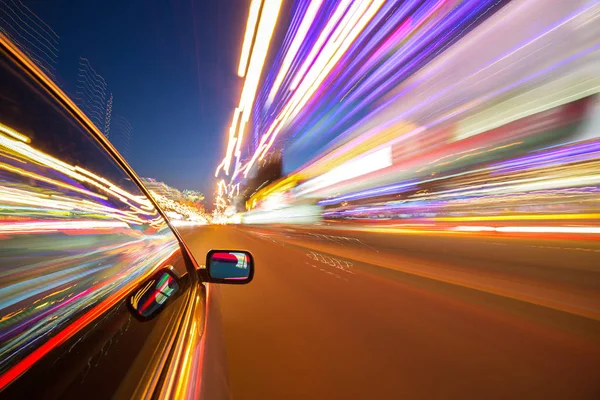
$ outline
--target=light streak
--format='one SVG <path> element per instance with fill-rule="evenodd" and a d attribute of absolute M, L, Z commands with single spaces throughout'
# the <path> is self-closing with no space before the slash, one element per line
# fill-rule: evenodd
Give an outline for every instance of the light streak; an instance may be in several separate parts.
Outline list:
<path fill-rule="evenodd" d="M 239 108 L 242 110 L 241 120 L 238 132 L 236 148 L 236 156 L 239 160 L 241 142 L 243 142 L 244 125 L 248 122 L 262 71 L 267 55 L 272 36 L 274 32 L 282 0 L 264 0 L 264 5 L 256 36 L 256 43 L 252 52 L 248 72 L 241 95 Z"/>
<path fill-rule="evenodd" d="M 246 73 L 250 51 L 254 37 L 255 32 L 262 0 L 252 0 L 250 6 L 242 48 L 238 70 L 238 76 L 244 77 Z"/>
<path fill-rule="evenodd" d="M 384 0 L 376 0 L 367 2 L 353 3 L 346 16 L 332 34 L 332 39 L 326 43 L 324 47 L 300 84 L 294 95 L 274 122 L 272 126 L 270 137 L 264 136 L 261 140 L 261 145 L 245 168 L 245 177 L 249 172 L 255 160 L 262 160 L 272 146 L 278 134 L 285 124 L 295 117 L 299 111 L 309 100 L 320 85 L 361 31 L 373 17 L 377 11 L 383 4 Z M 266 139 L 270 140 L 265 145 Z"/>
<path fill-rule="evenodd" d="M 78 181 L 88 183 L 108 194 L 116 197 L 125 202 L 132 201 L 147 210 L 153 210 L 151 202 L 143 196 L 139 195 L 134 195 L 105 179 L 86 170 L 78 166 L 73 166 L 40 151 L 20 140 L 14 140 L 0 134 L 0 145 L 10 150 L 24 158 L 58 171 Z M 93 196 L 106 199 L 105 196 L 82 189 L 75 189 L 70 184 L 71 190 L 83 191 Z M 22 172 L 32 177 L 49 182 L 49 179 L 30 172 Z M 5 167 L 10 168 L 15 172 L 24 170 L 13 167 Z M 16 133 L 25 136 L 12 129 L 11 137 Z M 54 181 L 55 184 L 64 186 L 65 184 Z M 135 209 L 141 211 L 137 206 L 131 205 Z"/>
<path fill-rule="evenodd" d="M 272 103 L 275 96 L 279 89 L 281 84 L 286 76 L 292 63 L 295 58 L 300 47 L 304 41 L 311 25 L 312 25 L 322 3 L 322 0 L 312 0 L 308 8 L 283 61 L 278 74 L 274 82 L 267 101 L 268 104 Z"/>
<path fill-rule="evenodd" d="M 327 219 L 370 219 L 374 225 L 381 219 L 401 221 L 403 225 L 428 225 L 432 231 L 468 230 L 506 228 L 506 234 L 531 233 L 565 234 L 594 231 L 598 221 L 599 169 L 598 102 L 592 98 L 600 92 L 597 70 L 599 47 L 595 27 L 600 17 L 598 2 L 562 2 L 550 11 L 541 0 L 517 0 L 509 3 L 497 0 L 469 0 L 384 2 L 371 0 L 326 2 L 305 0 L 293 16 L 285 41 L 261 87 L 251 97 L 251 108 L 240 101 L 240 117 L 230 128 L 227 152 L 220 167 L 230 178 L 220 189 L 219 207 L 225 208 L 235 191 L 233 187 L 277 146 L 283 146 L 294 175 L 302 175 L 302 180 L 280 191 L 270 191 L 278 182 L 265 186 L 246 203 L 253 216 L 245 221 L 273 221 L 271 213 L 288 201 L 316 201 Z M 253 152 L 242 158 L 245 128 L 255 134 Z M 389 157 L 367 157 L 389 150 Z M 529 220 L 525 228 L 514 226 Z"/>
<path fill-rule="evenodd" d="M 555 233 L 560 234 L 560 233 L 583 234 L 600 234 L 600 227 L 580 227 L 558 226 L 504 226 L 500 227 L 480 226 L 459 226 L 452 229 L 459 231 L 482 232 L 493 232 L 516 233 Z"/>
<path fill-rule="evenodd" d="M 274 32 L 282 0 L 264 0 L 256 37 L 249 63 L 239 105 L 235 112 L 229 134 L 228 146 L 224 160 L 217 168 L 215 174 L 215 178 L 223 168 L 228 176 L 232 159 L 232 154 L 235 150 L 236 161 L 234 175 L 236 175 L 240 165 L 239 160 L 241 156 L 241 147 L 243 140 L 245 127 L 249 119 L 262 72 L 263 67 L 266 59 L 272 36 Z M 240 118 L 236 136 L 232 136 L 238 122 L 238 118 Z M 248 30 L 245 37 L 248 37 Z M 250 24 L 250 20 L 251 14 L 248 21 Z"/>
<path fill-rule="evenodd" d="M 489 221 L 523 220 L 537 220 L 541 221 L 558 220 L 577 220 L 596 219 L 600 219 L 600 214 L 593 213 L 587 214 L 577 214 L 566 213 L 562 214 L 544 214 L 522 215 L 504 215 L 484 216 L 486 215 L 469 217 L 442 217 L 432 218 L 436 221 L 443 221 L 454 222 L 459 221 L 466 222 Z"/>
<path fill-rule="evenodd" d="M 462 44 L 469 42 L 471 47 L 477 46 L 477 41 L 485 36 L 488 40 L 491 34 L 493 37 L 493 32 L 512 21 L 525 18 L 525 16 L 532 12 L 531 8 L 524 13 L 522 3 L 515 3 L 515 7 L 510 12 L 506 11 L 510 17 L 501 17 L 502 24 L 496 23 L 491 23 L 488 25 L 484 25 L 478 35 L 473 35 L 459 42 L 448 52 L 442 55 L 440 59 L 447 63 L 446 60 L 453 60 L 450 54 L 455 55 L 460 52 L 464 52 L 466 46 Z M 480 78 L 480 82 L 472 82 L 473 87 L 479 87 L 486 82 L 486 77 L 499 74 L 498 68 L 506 65 L 507 61 L 506 57 L 502 60 L 497 60 L 493 63 L 478 71 L 467 75 L 466 78 L 458 80 L 447 90 L 440 92 L 439 96 L 461 90 L 460 85 L 465 85 L 468 79 Z M 435 97 L 430 97 L 425 99 L 410 110 L 411 113 L 404 113 L 399 115 L 398 120 L 402 120 L 402 118 L 410 118 L 412 113 L 413 114 L 419 110 L 426 108 L 438 101 Z M 586 12 L 590 11 L 586 9 L 581 9 L 574 12 L 565 19 L 561 20 L 556 26 L 560 26 L 563 30 L 563 34 L 569 34 L 567 23 L 572 23 L 575 16 L 579 16 Z M 447 76 L 449 70 L 441 61 L 434 63 L 435 67 L 427 68 L 422 75 L 431 76 L 433 69 L 440 76 Z M 519 49 L 536 44 L 536 39 L 529 39 L 524 43 L 519 44 Z M 422 85 L 417 85 L 420 79 L 414 79 L 415 84 L 412 88 L 419 88 L 420 91 L 426 93 Z M 514 57 L 518 56 L 516 50 L 513 50 Z M 533 55 L 536 53 L 530 50 L 528 54 Z M 409 104 L 415 100 L 408 100 Z M 432 80 L 429 76 L 426 80 Z M 534 4 L 534 2 L 530 2 L 527 4 Z M 542 31 L 542 35 L 546 34 Z M 462 66 L 459 70 L 463 70 Z M 455 47 L 458 50 L 454 51 Z"/>
<path fill-rule="evenodd" d="M 375 171 L 383 169 L 392 165 L 392 159 L 391 146 L 367 155 L 362 155 L 339 166 L 299 186 L 297 195 L 301 196 L 346 180 L 352 179 Z"/>
<path fill-rule="evenodd" d="M 16 139 L 25 143 L 31 143 L 31 139 L 28 137 L 0 123 L 0 131 Z"/>
<path fill-rule="evenodd" d="M 306 72 L 312 63 L 325 42 L 329 37 L 331 33 L 347 10 L 352 0 L 342 0 L 338 5 L 334 13 L 324 28 L 316 42 L 313 46 L 311 51 L 306 58 L 299 71 L 295 75 L 290 86 L 290 90 L 295 90 L 304 76 Z"/>
<path fill-rule="evenodd" d="M 32 173 L 23 169 L 11 166 L 0 162 L 0 168 L 16 174 L 20 175 L 24 177 L 31 178 L 43 182 L 52 184 L 63 188 L 99 198 L 105 200 L 108 198 L 105 196 L 99 195 L 88 190 L 82 189 L 78 187 L 58 181 L 54 179 L 47 178 L 38 174 Z"/>
<path fill-rule="evenodd" d="M 53 232 L 73 230 L 111 229 L 116 228 L 128 228 L 129 225 L 121 221 L 83 221 L 72 220 L 68 221 L 61 221 L 51 222 L 37 221 L 25 223 L 10 223 L 0 222 L 0 235 L 4 233 L 32 233 Z"/>

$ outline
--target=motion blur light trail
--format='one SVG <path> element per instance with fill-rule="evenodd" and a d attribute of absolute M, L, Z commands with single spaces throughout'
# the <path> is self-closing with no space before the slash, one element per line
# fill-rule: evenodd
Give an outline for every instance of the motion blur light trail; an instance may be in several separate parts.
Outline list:
<path fill-rule="evenodd" d="M 179 249 L 176 239 L 150 201 L 132 184 L 126 189 L 99 175 L 77 165 L 71 165 L 37 149 L 33 140 L 12 128 L 0 123 L 0 246 L 2 253 L 0 264 L 0 373 L 8 373 L 0 378 L 0 386 L 9 382 L 24 365 L 17 363 L 35 351 L 40 352 L 40 338 L 49 341 L 70 329 L 69 323 L 103 302 L 111 303 L 136 281 L 152 272 Z M 95 157 L 106 157 L 102 152 Z M 35 254 L 30 249 L 40 249 Z"/>
<path fill-rule="evenodd" d="M 324 214 L 332 218 L 366 218 L 370 216 L 378 218 L 424 219 L 434 221 L 473 222 L 484 221 L 528 220 L 547 221 L 583 220 L 580 224 L 596 224 L 600 216 L 598 207 L 600 178 L 600 160 L 600 139 L 560 147 L 509 162 L 480 167 L 476 170 L 440 176 L 407 183 L 403 191 L 396 185 L 392 185 L 389 192 L 368 190 L 321 201 L 322 205 L 332 207 Z M 378 196 L 380 200 L 365 206 L 356 203 Z M 389 198 L 382 198 L 387 193 Z"/>
<path fill-rule="evenodd" d="M 345 104 L 354 104 L 346 99 L 350 87 L 360 94 L 359 84 L 366 76 L 366 72 L 354 70 L 357 63 L 362 62 L 363 68 L 382 64 L 385 60 L 397 67 L 401 64 L 395 59 L 387 60 L 406 39 L 415 44 L 413 52 L 428 44 L 417 32 L 428 32 L 427 27 L 437 31 L 453 27 L 436 44 L 438 49 L 459 38 L 455 32 L 458 28 L 461 35 L 466 33 L 482 18 L 486 18 L 503 5 L 502 1 L 444 1 L 408 2 L 375 0 L 371 1 L 297 1 L 295 9 L 302 22 L 291 25 L 284 42 L 292 44 L 282 48 L 270 73 L 275 78 L 266 80 L 268 86 L 263 86 L 259 100 L 254 106 L 255 119 L 263 131 L 255 135 L 255 141 L 260 138 L 253 154 L 243 168 L 246 176 L 256 160 L 262 158 L 274 144 L 279 135 L 294 135 L 299 127 L 291 122 L 305 122 L 306 117 L 325 115 L 320 111 L 314 113 L 315 107 L 330 108 L 338 102 Z M 226 162 L 233 144 L 239 145 L 239 138 L 230 135 Z M 384 65 L 376 71 L 392 71 Z M 404 51 L 405 58 L 413 55 Z"/>
<path fill-rule="evenodd" d="M 229 176 L 230 165 L 235 155 L 235 169 L 232 175 L 236 176 L 240 169 L 241 146 L 243 141 L 245 127 L 249 119 L 259 85 L 260 79 L 272 36 L 274 32 L 282 0 L 255 0 L 251 3 L 238 74 L 245 79 L 239 104 L 234 113 L 232 124 L 229 131 L 229 138 L 225 157 L 214 175 L 218 176 L 220 170 L 224 169 L 225 173 Z M 246 60 L 252 40 L 259 8 L 261 9 L 257 32 L 253 42 L 252 51 L 249 61 Z"/>
<path fill-rule="evenodd" d="M 158 223 L 159 219 L 156 210 L 146 198 L 140 195 L 134 195 L 104 179 L 80 167 L 69 165 L 36 149 L 28 144 L 30 139 L 4 125 L 0 124 L 0 145 L 1 155 L 7 161 L 0 163 L 0 169 L 9 175 L 14 174 L 20 176 L 20 180 L 6 179 L 0 188 L 1 201 L 11 203 L 35 205 L 36 204 L 48 205 L 56 209 L 86 212 L 113 212 L 109 215 L 127 222 L 141 223 L 145 222 Z M 25 177 L 56 187 L 58 192 L 52 194 L 44 193 L 44 191 L 31 191 L 31 187 L 20 183 Z M 71 191 L 101 201 L 97 203 L 85 198 L 61 196 L 61 191 Z M 128 207 L 124 208 L 113 208 L 107 205 L 108 196 L 117 200 Z M 84 183 L 92 186 L 101 193 L 91 191 L 83 186 Z M 52 179 L 58 174 L 61 179 Z M 8 135 L 16 137 L 17 140 L 11 139 Z M 30 169 L 23 169 L 23 165 Z M 20 217 L 20 213 L 14 213 Z"/>
<path fill-rule="evenodd" d="M 346 225 L 376 225 L 383 228 L 445 231 L 449 233 L 568 234 L 597 235 L 600 218 L 600 2 L 583 0 L 553 3 L 551 8 L 542 0 L 486 1 L 431 1 L 295 1 L 291 25 L 253 107 L 253 142 L 241 168 L 247 177 L 272 148 L 283 148 L 284 167 L 294 179 L 293 186 L 274 183 L 262 187 L 246 202 L 250 211 L 241 217 L 242 222 L 263 223 L 303 221 L 310 224 L 320 220 Z M 227 184 L 238 184 L 240 180 L 234 173 Z"/>

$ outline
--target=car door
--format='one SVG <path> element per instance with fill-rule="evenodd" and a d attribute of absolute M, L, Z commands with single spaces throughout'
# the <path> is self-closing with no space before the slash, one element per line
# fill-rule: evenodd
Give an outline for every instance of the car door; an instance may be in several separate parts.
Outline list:
<path fill-rule="evenodd" d="M 4 37 L 0 36 L 0 396 L 8 398 L 229 398 L 228 379 L 218 328 L 218 310 L 208 294 L 209 287 L 199 281 L 198 266 L 132 171 L 111 145 L 82 113 L 41 71 Z M 148 154 L 159 162 L 161 154 Z"/>

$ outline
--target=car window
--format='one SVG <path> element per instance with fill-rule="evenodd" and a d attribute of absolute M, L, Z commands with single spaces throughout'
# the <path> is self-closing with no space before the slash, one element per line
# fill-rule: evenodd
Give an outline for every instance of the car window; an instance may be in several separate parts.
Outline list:
<path fill-rule="evenodd" d="M 179 249 L 178 241 L 154 206 L 130 177 L 73 115 L 69 114 L 51 94 L 39 88 L 35 81 L 14 64 L 7 54 L 1 53 L 0 61 L 0 374 L 14 369 L 24 358 L 42 347 L 51 345 L 53 338 L 63 334 L 68 326 L 95 306 L 121 294 L 153 271 Z"/>

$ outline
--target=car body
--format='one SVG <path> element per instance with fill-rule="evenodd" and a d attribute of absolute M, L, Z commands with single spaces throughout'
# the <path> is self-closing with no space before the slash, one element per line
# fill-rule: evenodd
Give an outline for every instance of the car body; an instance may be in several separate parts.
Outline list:
<path fill-rule="evenodd" d="M 252 278 L 253 261 L 246 280 L 241 274 L 230 282 L 221 274 L 218 279 L 211 279 L 210 256 L 206 268 L 198 264 L 136 175 L 112 145 L 74 103 L 30 60 L 4 36 L 0 36 L 0 396 L 4 398 L 230 398 L 227 367 L 220 325 L 219 309 L 208 282 L 247 284 Z"/>

